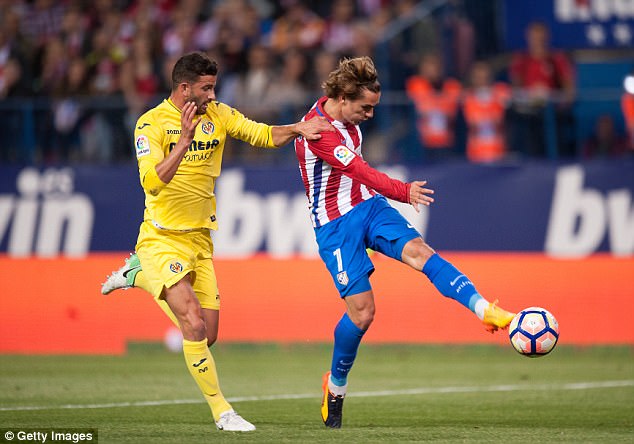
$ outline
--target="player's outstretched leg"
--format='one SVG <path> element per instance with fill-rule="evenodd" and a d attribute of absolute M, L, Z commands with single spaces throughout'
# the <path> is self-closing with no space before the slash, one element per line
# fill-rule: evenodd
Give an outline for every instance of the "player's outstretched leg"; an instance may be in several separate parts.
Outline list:
<path fill-rule="evenodd" d="M 136 276 L 142 269 L 139 259 L 136 253 L 131 253 L 129 258 L 126 258 L 123 266 L 117 270 L 113 271 L 106 279 L 106 280 L 102 285 L 101 290 L 102 294 L 106 295 L 117 289 L 127 289 L 133 287 Z"/>
<path fill-rule="evenodd" d="M 507 328 L 515 314 L 507 311 L 497 306 L 497 300 L 491 303 L 482 297 L 477 291 L 474 285 L 469 278 L 435 252 L 427 261 L 423 267 L 422 271 L 430 280 L 434 285 L 444 296 L 454 299 L 475 313 L 482 321 L 486 330 L 492 333 L 498 330 Z"/>
<path fill-rule="evenodd" d="M 322 387 L 324 395 L 322 400 L 321 411 L 322 420 L 327 427 L 334 428 L 341 428 L 342 422 L 342 416 L 343 404 L 347 387 L 347 385 L 342 387 L 333 385 L 330 379 L 331 372 L 330 371 L 323 375 L 323 382 Z"/>

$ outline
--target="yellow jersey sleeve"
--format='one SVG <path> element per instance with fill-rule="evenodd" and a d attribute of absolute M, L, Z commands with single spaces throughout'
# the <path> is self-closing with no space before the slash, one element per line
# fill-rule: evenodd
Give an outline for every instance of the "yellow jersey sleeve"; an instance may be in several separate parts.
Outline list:
<path fill-rule="evenodd" d="M 271 133 L 272 127 L 266 124 L 253 121 L 249 119 L 237 110 L 222 103 L 218 103 L 218 113 L 222 118 L 226 126 L 227 134 L 234 138 L 241 140 L 254 146 L 268 148 L 279 148 L 273 142 Z"/>
<path fill-rule="evenodd" d="M 162 130 L 161 124 L 157 121 L 152 112 L 147 112 L 138 119 L 135 129 L 135 151 L 138 163 L 141 184 L 145 192 L 153 196 L 158 195 L 167 184 L 161 181 L 156 172 L 155 166 L 164 159 L 165 155 L 163 147 L 164 142 L 163 139 L 164 132 Z"/>

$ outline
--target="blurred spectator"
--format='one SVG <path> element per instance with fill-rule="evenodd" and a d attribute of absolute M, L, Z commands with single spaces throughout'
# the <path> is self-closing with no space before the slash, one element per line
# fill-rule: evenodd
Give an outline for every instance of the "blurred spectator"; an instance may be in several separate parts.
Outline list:
<path fill-rule="evenodd" d="M 82 149 L 82 125 L 88 116 L 88 111 L 85 106 L 88 90 L 87 68 L 84 60 L 79 57 L 75 57 L 69 61 L 65 76 L 52 94 L 53 100 L 52 106 L 53 136 L 51 142 L 53 149 L 53 160 L 58 161 L 93 161 L 98 159 L 95 153 L 89 153 Z M 91 135 L 83 135 L 84 138 L 93 136 Z"/>
<path fill-rule="evenodd" d="M 428 54 L 420 61 L 418 74 L 406 80 L 406 93 L 414 103 L 417 115 L 416 124 L 420 141 L 424 149 L 424 157 L 429 160 L 437 160 L 451 156 L 454 149 L 454 129 L 462 87 L 456 79 L 444 77 L 441 59 L 437 54 Z"/>
<path fill-rule="evenodd" d="M 90 86 L 90 92 L 99 95 L 108 95 L 113 94 L 119 91 L 118 78 L 118 73 L 119 65 L 123 60 L 125 52 L 120 43 L 116 41 L 116 29 L 105 23 L 93 33 L 91 44 L 91 50 L 87 55 L 85 59 L 88 65 L 91 79 Z"/>
<path fill-rule="evenodd" d="M 444 11 L 440 19 L 442 23 L 443 42 L 446 64 L 445 68 L 448 73 L 459 78 L 463 78 L 467 77 L 469 69 L 474 60 L 475 46 L 475 33 L 473 25 L 465 13 L 462 0 L 453 0 L 442 10 Z"/>
<path fill-rule="evenodd" d="M 30 68 L 31 62 L 32 44 L 24 35 L 21 30 L 22 12 L 23 8 L 19 7 L 20 2 L 15 1 L 13 8 L 4 10 L 2 16 L 0 30 L 3 34 L 1 45 L 4 50 L 9 49 L 11 54 L 11 58 L 16 59 L 20 64 L 22 69 L 23 83 L 26 84 L 30 81 Z"/>
<path fill-rule="evenodd" d="M 279 115 L 277 119 L 271 122 L 278 123 L 291 121 L 295 121 L 301 118 L 303 108 L 305 108 L 309 93 L 304 82 L 307 71 L 307 62 L 303 53 L 298 50 L 291 50 L 284 54 L 281 68 L 279 72 L 272 80 L 267 90 L 267 94 L 265 100 Z"/>
<path fill-rule="evenodd" d="M 269 48 L 262 45 L 255 45 L 248 51 L 248 68 L 242 73 L 230 84 L 225 83 L 223 87 L 223 97 L 233 97 L 231 105 L 239 109 L 246 117 L 258 121 L 268 121 L 275 122 L 278 118 L 277 110 L 266 100 L 269 95 L 269 89 L 276 75 L 272 65 L 272 56 Z M 230 156 L 238 156 L 247 161 L 252 161 L 258 157 L 258 150 L 254 150 L 246 143 L 232 140 L 230 144 L 231 148 L 224 152 Z"/>
<path fill-rule="evenodd" d="M 490 65 L 485 62 L 477 62 L 472 65 L 470 76 L 470 86 L 463 98 L 463 112 L 468 128 L 468 132 L 466 152 L 468 160 L 472 162 L 483 163 L 501 160 L 506 154 L 507 150 L 504 127 L 506 108 L 510 98 L 511 91 L 509 85 L 499 82 L 494 84 Z"/>
<path fill-rule="evenodd" d="M 90 40 L 89 39 L 89 34 L 86 27 L 87 21 L 78 8 L 70 8 L 64 13 L 61 29 L 60 36 L 64 45 L 67 57 L 85 56 L 89 49 Z"/>
<path fill-rule="evenodd" d="M 265 99 L 275 112 L 275 120 L 268 119 L 273 123 L 282 124 L 300 119 L 304 112 L 307 104 L 314 99 L 308 90 L 306 83 L 307 63 L 305 55 L 300 50 L 291 50 L 284 54 L 281 68 L 268 87 L 267 95 Z M 288 163 L 295 162 L 295 155 L 293 150 L 282 150 L 276 156 L 264 155 L 267 160 L 282 163 L 288 160 Z"/>
<path fill-rule="evenodd" d="M 36 48 L 44 46 L 50 38 L 59 36 L 62 26 L 66 7 L 64 2 L 57 2 L 53 0 L 34 0 L 31 4 L 27 3 L 27 8 L 22 17 L 22 21 L 21 25 L 23 34 L 32 41 Z"/>
<path fill-rule="evenodd" d="M 597 158 L 620 157 L 627 153 L 628 149 L 628 142 L 627 138 L 617 133 L 614 120 L 610 114 L 605 114 L 598 117 L 595 126 L 594 132 L 584 145 L 582 154 L 585 159 Z"/>
<path fill-rule="evenodd" d="M 335 69 L 338 63 L 338 56 L 330 51 L 324 50 L 319 50 L 312 58 L 312 64 L 311 75 L 309 76 L 308 89 L 315 100 L 323 94 L 323 91 L 321 87 L 323 80 L 327 78 L 329 73 Z"/>
<path fill-rule="evenodd" d="M 267 47 L 260 45 L 256 45 L 251 47 L 248 53 L 248 67 L 246 71 L 240 75 L 235 87 L 234 102 L 232 105 L 239 109 L 249 118 L 260 121 L 266 120 L 271 121 L 276 121 L 270 114 L 275 112 L 274 108 L 265 100 L 269 93 L 268 91 L 275 76 L 272 61 L 272 55 Z"/>
<path fill-rule="evenodd" d="M 526 28 L 527 51 L 513 54 L 509 71 L 512 84 L 517 90 L 517 100 L 514 105 L 513 122 L 513 146 L 521 147 L 525 154 L 542 157 L 547 155 L 572 156 L 575 152 L 573 133 L 573 121 L 572 106 L 575 96 L 575 84 L 573 66 L 571 62 L 563 52 L 550 49 L 550 34 L 547 26 L 540 22 L 532 22 Z M 549 131 L 557 132 L 556 153 L 548 153 L 545 138 Z"/>
<path fill-rule="evenodd" d="M 440 42 L 439 27 L 432 16 L 427 16 L 418 21 L 405 29 L 390 42 L 390 58 L 392 62 L 390 68 L 390 76 L 393 86 L 404 84 L 406 78 L 417 73 L 420 62 L 427 54 L 440 54 Z M 407 21 L 415 13 L 415 9 L 421 6 L 417 0 L 398 0 L 394 5 L 395 19 L 399 21 Z"/>
<path fill-rule="evenodd" d="M 634 74 L 628 76 L 625 81 L 625 90 L 621 99 L 621 107 L 625 122 L 625 126 L 627 130 L 630 151 L 634 154 Z"/>
<path fill-rule="evenodd" d="M 39 75 L 35 80 L 35 90 L 42 95 L 51 95 L 53 92 L 61 90 L 65 78 L 67 73 L 68 65 L 68 60 L 66 56 L 66 49 L 60 37 L 55 36 L 49 39 L 45 45 Z"/>
<path fill-rule="evenodd" d="M 119 77 L 119 81 L 127 107 L 127 110 L 125 118 L 128 135 L 131 141 L 134 134 L 134 126 L 136 121 L 141 114 L 151 107 L 152 101 L 159 90 L 160 80 L 155 73 L 151 43 L 148 37 L 140 34 L 133 41 L 130 54 L 121 66 Z"/>
<path fill-rule="evenodd" d="M 33 84 L 33 92 L 40 96 L 40 105 L 33 110 L 36 145 L 35 149 L 37 156 L 47 162 L 51 162 L 61 160 L 57 147 L 51 142 L 54 138 L 54 129 L 52 119 L 52 97 L 64 89 L 69 60 L 66 58 L 64 44 L 59 36 L 49 38 L 44 45 L 39 66 Z"/>
<path fill-rule="evenodd" d="M 14 95 L 26 93 L 25 85 L 22 80 L 27 73 L 25 72 L 26 64 L 25 55 L 14 37 L 6 27 L 0 27 L 0 99 Z"/>
<path fill-rule="evenodd" d="M 194 36 L 197 24 L 195 14 L 184 9 L 178 8 L 173 11 L 171 25 L 163 32 L 162 47 L 163 53 L 168 57 L 178 56 L 197 49 L 195 45 Z"/>
<path fill-rule="evenodd" d="M 18 50 L 14 45 L 5 29 L 0 27 L 0 119 L 3 123 L 0 127 L 0 139 L 2 142 L 0 145 L 0 161 L 21 160 L 30 161 L 30 154 L 25 151 L 21 152 L 18 150 L 20 144 L 22 120 L 20 113 L 16 113 L 9 107 L 2 106 L 6 100 L 13 97 L 17 97 L 25 93 L 24 83 L 20 81 L 25 75 L 21 58 Z"/>
<path fill-rule="evenodd" d="M 323 47 L 328 51 L 345 54 L 352 54 L 354 50 L 355 36 L 355 5 L 353 0 L 334 0 L 332 4 L 330 14 L 326 24 L 323 40 Z"/>
<path fill-rule="evenodd" d="M 138 17 L 142 16 L 148 18 L 149 21 L 162 28 L 169 23 L 171 14 L 175 9 L 181 9 L 191 14 L 196 14 L 201 8 L 201 0 L 196 0 L 192 3 L 185 0 L 132 0 L 125 12 L 127 16 L 134 17 Z M 100 0 L 103 4 L 98 13 L 102 14 L 106 11 L 115 9 L 113 0 Z"/>
<path fill-rule="evenodd" d="M 324 32 L 325 26 L 324 20 L 319 17 L 306 6 L 303 0 L 286 0 L 282 3 L 285 8 L 285 12 L 273 23 L 270 43 L 272 48 L 276 53 L 280 54 L 292 48 L 307 49 L 315 49 L 321 44 Z"/>

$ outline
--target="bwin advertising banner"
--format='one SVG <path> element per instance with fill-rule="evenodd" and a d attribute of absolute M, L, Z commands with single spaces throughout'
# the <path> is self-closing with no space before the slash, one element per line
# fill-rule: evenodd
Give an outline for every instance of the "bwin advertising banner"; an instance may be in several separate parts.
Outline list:
<path fill-rule="evenodd" d="M 533 162 L 514 165 L 478 166 L 463 163 L 411 168 L 392 166 L 380 169 L 403 181 L 426 180 L 435 191 L 436 203 L 418 213 L 408 205 L 394 204 L 419 231 L 432 247 L 440 251 L 542 252 L 555 257 L 584 257 L 597 252 L 607 252 L 616 257 L 634 256 L 634 160 L 582 164 L 561 164 Z M 53 257 L 57 256 L 82 257 L 94 251 L 132 251 L 143 215 L 143 196 L 135 165 L 114 167 L 66 167 L 36 168 L 0 167 L 0 252 L 13 257 Z M 317 257 L 313 231 L 308 215 L 307 202 L 297 168 L 224 168 L 217 185 L 219 231 L 214 235 L 216 257 L 248 257 L 262 252 L 280 258 L 298 256 Z"/>

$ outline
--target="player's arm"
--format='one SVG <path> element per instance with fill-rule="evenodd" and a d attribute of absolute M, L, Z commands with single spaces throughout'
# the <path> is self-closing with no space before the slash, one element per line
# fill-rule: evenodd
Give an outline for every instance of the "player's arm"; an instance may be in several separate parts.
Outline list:
<path fill-rule="evenodd" d="M 309 121 L 303 121 L 288 125 L 276 126 L 272 126 L 249 119 L 235 109 L 221 103 L 217 103 L 219 113 L 223 118 L 229 135 L 233 137 L 246 142 L 254 146 L 268 148 L 277 148 L 290 142 L 296 137 L 300 135 L 304 137 L 308 140 L 317 140 L 321 137 L 320 133 L 326 131 L 334 131 L 334 128 L 324 119 L 313 119 Z"/>
<path fill-rule="evenodd" d="M 151 115 L 144 115 L 139 119 L 135 133 L 136 149 L 141 184 L 145 192 L 154 196 L 158 195 L 161 191 L 173 178 L 183 158 L 193 139 L 193 134 L 200 118 L 194 120 L 195 114 L 195 105 L 188 103 L 183 108 L 181 116 L 181 135 L 174 149 L 166 156 L 163 150 L 163 141 L 164 133 L 160 122 L 155 121 Z"/>
<path fill-rule="evenodd" d="M 301 135 L 307 140 L 312 141 L 321 139 L 321 132 L 334 132 L 334 127 L 323 117 L 317 117 L 306 121 L 301 121 L 293 124 L 280 126 L 273 126 L 271 131 L 272 135 L 272 139 L 275 146 L 282 146 L 290 142 L 296 137 Z"/>
<path fill-rule="evenodd" d="M 166 184 L 170 182 L 174 176 L 184 156 L 187 152 L 194 138 L 197 125 L 201 122 L 202 116 L 196 117 L 196 113 L 197 107 L 194 102 L 186 102 L 183 107 L 181 113 L 181 134 L 173 150 L 160 162 L 155 167 L 158 178 Z"/>
<path fill-rule="evenodd" d="M 345 146 L 339 144 L 338 140 L 334 136 L 326 135 L 321 141 L 309 143 L 309 147 L 316 155 L 347 176 L 358 181 L 391 199 L 410 204 L 418 211 L 418 204 L 429 205 L 435 200 L 429 195 L 433 194 L 433 190 L 424 187 L 427 181 L 414 181 L 410 183 L 405 183 L 375 169 Z"/>

